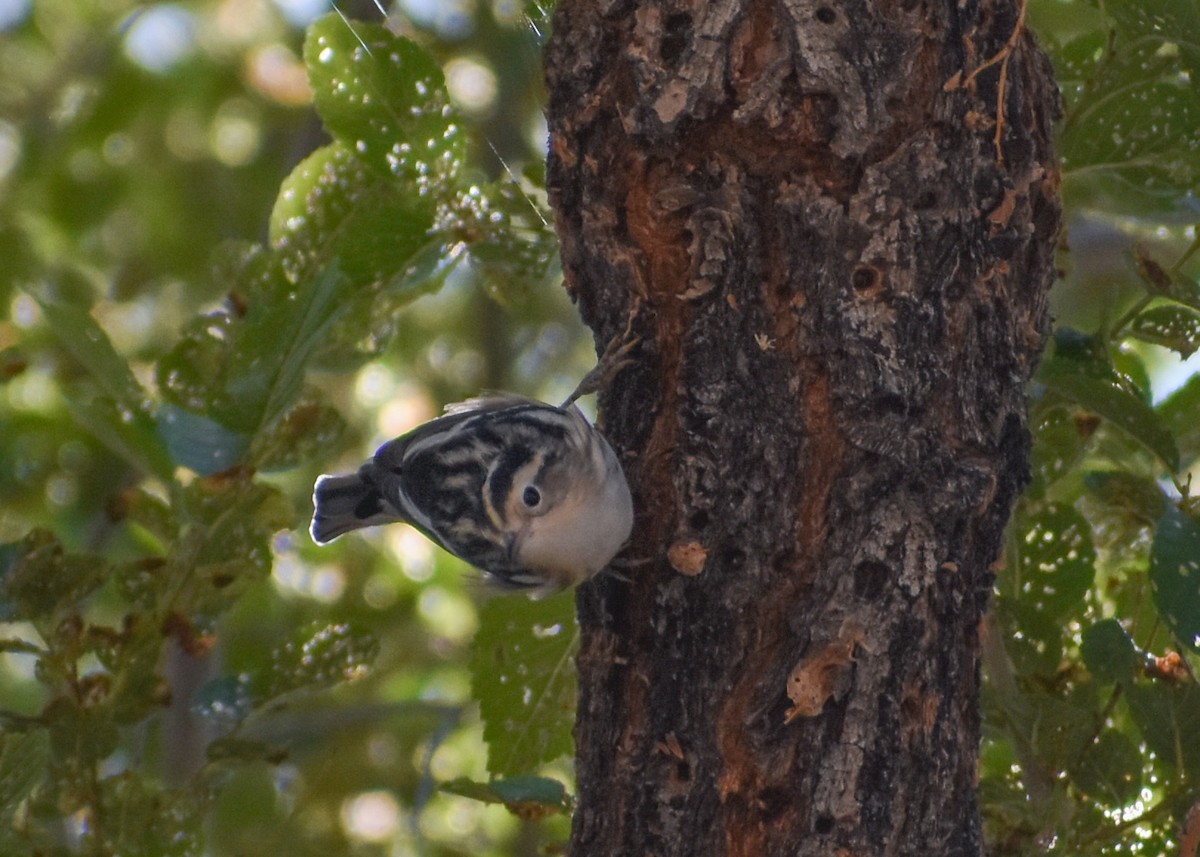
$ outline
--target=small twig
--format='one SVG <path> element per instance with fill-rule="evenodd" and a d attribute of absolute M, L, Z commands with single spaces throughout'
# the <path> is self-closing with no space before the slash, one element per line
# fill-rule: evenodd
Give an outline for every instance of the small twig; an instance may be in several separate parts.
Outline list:
<path fill-rule="evenodd" d="M 968 75 L 961 85 L 965 87 L 973 85 L 976 77 L 997 63 L 1006 63 L 1009 57 L 1016 47 L 1017 42 L 1024 31 L 1027 6 L 1027 0 L 1023 0 L 1018 10 L 1018 16 L 1012 33 L 1003 47 L 994 55 L 982 63 Z"/>
<path fill-rule="evenodd" d="M 1196 236 L 1187 249 L 1173 265 L 1168 269 L 1170 274 L 1177 274 L 1188 261 L 1200 248 L 1200 226 L 1196 227 L 1197 232 Z"/>
<path fill-rule="evenodd" d="M 997 95 L 996 118 L 994 140 L 997 162 L 1003 165 L 1004 161 L 1002 146 L 1002 140 L 1006 111 L 1005 104 L 1007 85 L 1008 62 L 1025 28 L 1027 5 L 1028 0 L 1021 0 L 1012 34 L 1000 50 L 969 73 L 959 86 L 964 88 L 973 86 L 977 77 L 982 73 L 996 64 L 1000 65 Z"/>
<path fill-rule="evenodd" d="M 1155 299 L 1156 295 L 1148 294 L 1142 297 L 1123 314 L 1114 325 L 1108 338 L 1113 339 L 1120 335 L 1125 327 Z"/>
<path fill-rule="evenodd" d="M 1105 725 L 1121 696 L 1121 686 L 1118 682 L 1114 687 L 1100 716 L 1096 721 L 1096 728 L 1090 736 L 1083 744 L 1080 751 L 1078 761 L 1082 762 L 1083 758 L 1097 743 L 1104 729 Z"/>

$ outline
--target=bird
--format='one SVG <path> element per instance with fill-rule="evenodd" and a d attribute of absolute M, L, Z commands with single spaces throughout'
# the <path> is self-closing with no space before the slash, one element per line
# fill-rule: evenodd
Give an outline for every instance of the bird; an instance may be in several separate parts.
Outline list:
<path fill-rule="evenodd" d="M 630 362 L 625 358 L 637 340 L 607 350 L 597 366 L 559 407 L 513 394 L 488 394 L 447 406 L 445 414 L 385 443 L 355 473 L 319 476 L 314 486 L 311 538 L 322 545 L 354 530 L 399 522 L 408 523 L 438 545 L 485 573 L 485 577 L 504 587 L 523 590 L 535 600 L 582 583 L 606 568 L 630 537 L 634 519 L 632 497 L 623 469 L 611 445 L 574 402 L 604 383 Z"/>

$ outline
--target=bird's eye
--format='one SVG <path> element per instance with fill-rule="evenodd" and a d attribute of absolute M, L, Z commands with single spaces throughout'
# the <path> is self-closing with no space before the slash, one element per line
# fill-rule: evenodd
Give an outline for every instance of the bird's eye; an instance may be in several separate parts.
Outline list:
<path fill-rule="evenodd" d="M 522 495 L 522 499 L 525 505 L 529 508 L 535 508 L 541 503 L 541 494 L 537 488 L 533 486 L 527 486 Z"/>

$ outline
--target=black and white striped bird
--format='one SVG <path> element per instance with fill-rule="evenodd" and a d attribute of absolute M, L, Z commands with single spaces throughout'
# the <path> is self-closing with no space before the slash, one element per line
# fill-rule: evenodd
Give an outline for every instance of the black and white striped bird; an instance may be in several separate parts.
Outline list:
<path fill-rule="evenodd" d="M 396 522 L 408 522 L 438 544 L 505 585 L 528 590 L 531 597 L 541 597 L 587 580 L 606 566 L 630 536 L 633 520 L 632 500 L 626 479 L 612 447 L 572 402 L 578 392 L 559 407 L 512 395 L 485 396 L 447 407 L 447 413 L 383 445 L 354 475 L 323 475 L 316 481 L 311 536 L 321 545 L 355 529 Z"/>

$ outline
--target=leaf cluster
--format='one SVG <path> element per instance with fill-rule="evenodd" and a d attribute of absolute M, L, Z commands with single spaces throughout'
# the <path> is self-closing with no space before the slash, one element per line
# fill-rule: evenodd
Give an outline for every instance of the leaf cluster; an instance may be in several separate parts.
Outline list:
<path fill-rule="evenodd" d="M 1031 388 L 1032 481 L 1012 520 L 985 643 L 985 739 L 981 768 L 981 798 L 994 854 L 1023 854 L 1035 849 L 1057 854 L 1166 853 L 1176 848 L 1187 814 L 1200 798 L 1200 756 L 1193 732 L 1200 721 L 1200 509 L 1192 494 L 1191 475 L 1200 456 L 1200 382 L 1176 368 L 1200 348 L 1200 304 L 1192 190 L 1198 172 L 1196 68 L 1200 7 L 1185 2 L 1032 4 L 1031 15 L 1056 64 L 1067 108 L 1060 133 L 1069 229 L 1062 256 L 1066 279 L 1055 295 L 1058 326 Z M 1168 395 L 1155 394 L 1166 383 L 1176 388 Z"/>
<path fill-rule="evenodd" d="M 416 601 L 416 588 L 363 545 L 357 549 L 359 577 L 327 566 L 289 533 L 304 529 L 315 468 L 362 442 L 363 428 L 346 418 L 358 407 L 340 379 L 386 352 L 428 346 L 436 331 L 398 345 L 410 303 L 441 291 L 456 325 L 465 285 L 480 281 L 493 296 L 519 303 L 520 285 L 552 278 L 555 245 L 536 172 L 488 180 L 470 166 L 465 121 L 450 102 L 441 65 L 426 48 L 384 26 L 328 15 L 310 24 L 293 71 L 304 70 L 327 141 L 299 161 L 276 188 L 246 173 L 246 193 L 275 194 L 263 243 L 221 238 L 258 232 L 257 221 L 237 222 L 215 186 L 237 180 L 213 169 L 196 140 L 171 138 L 230 106 L 279 130 L 283 143 L 304 133 L 264 82 L 260 107 L 239 88 L 236 65 L 181 59 L 172 90 L 126 56 L 137 22 L 50 3 L 26 23 L 0 61 L 15 69 L 19 52 L 36 63 L 0 87 L 6 117 L 0 128 L 23 147 L 0 188 L 13 204 L 0 215 L 0 242 L 9 252 L 0 282 L 0 460 L 0 852 L 7 854 L 194 854 L 259 852 L 261 848 L 351 850 L 360 827 L 350 795 L 394 789 L 419 816 L 441 754 L 461 755 L 464 692 L 436 691 L 466 683 L 462 666 L 445 671 L 421 620 L 452 620 L 469 632 L 475 615 L 462 595 Z M 293 776 L 340 746 L 363 763 L 333 777 Z M 189 198 L 140 182 L 128 151 L 138 152 L 164 184 L 200 182 Z M 180 232 L 171 241 L 149 232 L 138 247 L 124 246 L 120 226 L 157 230 L 166 220 Z M 39 128 L 40 96 L 75 101 Z M 417 760 L 387 779 L 377 772 L 398 753 Z M 553 697 L 560 717 L 571 671 L 560 669 Z M 538 746 L 542 759 L 562 755 L 563 733 L 557 722 L 555 747 Z M 264 145 L 273 165 L 286 164 L 288 147 Z M 386 750 L 369 743 L 386 730 L 401 744 Z M 396 630 L 380 624 L 389 609 L 405 620 Z M 447 837 L 412 826 L 413 842 Z M 288 810 L 302 799 L 316 823 Z M 367 603 L 321 594 L 332 586 Z M 134 117 L 121 101 L 147 106 Z"/>

